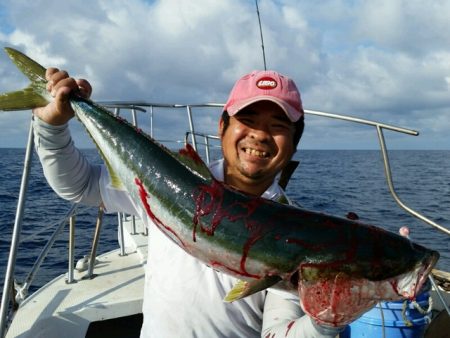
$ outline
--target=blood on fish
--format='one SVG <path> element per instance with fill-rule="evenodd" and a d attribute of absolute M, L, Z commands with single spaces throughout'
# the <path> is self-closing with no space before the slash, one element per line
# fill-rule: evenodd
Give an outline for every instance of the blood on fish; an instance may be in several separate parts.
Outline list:
<path fill-rule="evenodd" d="M 193 227 L 193 241 L 196 242 L 196 236 L 197 226 L 200 225 L 200 229 L 208 235 L 210 236 L 214 235 L 214 232 L 216 228 L 220 223 L 222 217 L 220 212 L 220 208 L 222 204 L 223 200 L 223 189 L 220 189 L 220 184 L 214 180 L 211 186 L 204 185 L 199 187 L 199 191 L 197 196 L 195 200 L 195 213 L 193 219 L 194 226 Z M 200 218 L 206 215 L 208 215 L 213 212 L 215 212 L 211 221 L 209 227 L 205 227 L 201 221 Z M 216 215 L 218 216 L 216 220 Z"/>
<path fill-rule="evenodd" d="M 362 297 L 364 295 L 359 292 L 354 292 L 353 290 L 362 290 L 364 284 L 364 280 L 355 280 L 344 274 L 340 275 L 338 274 L 335 278 L 323 279 L 309 283 L 307 282 L 299 285 L 299 292 L 302 303 L 303 309 L 314 318 L 320 322 L 325 322 L 334 326 L 339 326 L 351 320 L 354 315 L 366 311 L 368 306 L 376 303 L 376 301 Z M 346 317 L 347 313 L 351 313 L 351 317 Z"/>
<path fill-rule="evenodd" d="M 288 336 L 289 332 L 294 324 L 295 324 L 295 321 L 291 321 L 287 326 L 287 330 L 285 336 L 286 337 Z"/>
<path fill-rule="evenodd" d="M 245 272 L 247 275 L 253 277 L 257 277 L 254 275 L 249 274 L 246 270 L 246 261 L 248 257 L 249 252 L 252 246 L 265 235 L 265 234 L 262 228 L 261 224 L 254 224 L 251 226 L 247 223 L 250 221 L 246 221 L 246 226 L 250 233 L 248 238 L 243 248 L 243 252 L 240 263 L 241 271 Z"/>
<path fill-rule="evenodd" d="M 157 226 L 164 232 L 163 228 L 164 229 L 171 233 L 172 235 L 176 237 L 176 238 L 182 246 L 185 246 L 182 240 L 181 239 L 173 229 L 167 226 L 157 217 L 153 213 L 147 200 L 148 197 L 149 199 L 149 195 L 145 189 L 142 182 L 137 178 L 135 178 L 135 184 L 138 186 L 139 192 L 140 197 L 144 207 L 148 215 Z"/>
<path fill-rule="evenodd" d="M 265 337 L 266 338 L 275 338 L 275 333 L 272 334 L 270 331 Z"/>
<path fill-rule="evenodd" d="M 245 267 L 247 258 L 252 246 L 260 239 L 264 236 L 267 228 L 263 223 L 252 221 L 250 217 L 263 202 L 261 198 L 250 199 L 247 203 L 239 202 L 232 203 L 227 207 L 223 208 L 224 192 L 223 185 L 214 179 L 211 185 L 203 185 L 199 187 L 195 199 L 196 206 L 193 221 L 194 225 L 193 230 L 193 241 L 196 242 L 197 227 L 209 236 L 213 236 L 217 228 L 221 223 L 223 219 L 227 219 L 231 221 L 235 221 L 241 219 L 245 219 L 244 223 L 249 235 L 247 240 L 243 246 L 243 250 L 240 265 L 240 271 L 233 270 L 227 267 L 224 267 L 232 271 L 248 277 L 259 278 L 259 275 L 253 275 L 247 272 Z M 207 225 L 201 221 L 203 217 L 208 215 L 212 216 Z M 239 213 L 232 214 L 231 211 L 236 211 L 236 206 L 240 207 L 243 211 Z"/>
<path fill-rule="evenodd" d="M 220 262 L 216 261 L 211 261 L 210 264 L 213 268 L 216 267 L 220 267 L 224 268 L 233 273 L 244 277 L 249 277 L 257 279 L 258 279 L 262 278 L 258 275 L 250 274 L 245 271 L 238 270 L 230 267 Z"/>
<path fill-rule="evenodd" d="M 252 199 L 245 203 L 241 202 L 234 202 L 225 208 L 223 207 L 224 191 L 223 185 L 214 179 L 211 185 L 203 185 L 198 188 L 198 192 L 194 194 L 196 207 L 193 219 L 194 226 L 193 231 L 193 240 L 196 240 L 197 225 L 199 225 L 202 232 L 204 232 L 208 235 L 213 236 L 217 227 L 222 221 L 225 218 L 233 222 L 241 219 L 245 219 L 252 215 L 259 205 L 263 204 L 263 200 L 259 198 Z M 204 222 L 202 222 L 200 218 L 212 214 L 212 218 L 209 222 L 209 226 L 205 226 Z M 230 212 L 235 211 L 235 207 L 241 207 L 245 212 L 233 214 Z M 249 224 L 245 226 L 250 230 Z"/>
<path fill-rule="evenodd" d="M 198 154 L 194 149 L 188 142 L 185 147 L 185 148 L 180 149 L 179 152 L 180 155 L 186 156 L 194 160 L 194 162 L 198 164 L 202 164 L 204 163 L 200 156 Z"/>

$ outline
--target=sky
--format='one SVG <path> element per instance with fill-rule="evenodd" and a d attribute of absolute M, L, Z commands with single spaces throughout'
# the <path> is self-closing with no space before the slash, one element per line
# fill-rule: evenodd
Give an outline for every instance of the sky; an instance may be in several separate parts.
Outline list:
<path fill-rule="evenodd" d="M 133 0 L 67 0 L 63 1 L 41 0 L 0 0 L 0 45 L 19 49 L 44 66 L 65 69 L 73 76 L 89 79 L 94 89 L 92 99 L 97 101 L 126 100 L 181 104 L 211 102 L 224 103 L 235 81 L 245 73 L 264 68 L 255 0 L 165 0 L 155 1 Z M 450 149 L 450 0 L 403 0 L 325 0 L 321 1 L 283 0 L 259 0 L 267 67 L 293 78 L 301 92 L 304 108 L 352 116 L 419 131 L 418 137 L 388 131 L 384 133 L 389 149 Z M 305 132 L 299 147 L 305 149 L 377 149 L 378 143 L 375 128 L 307 115 Z M 25 147 L 31 111 L 19 112 L 0 112 L 0 147 Z M 155 115 L 155 137 L 165 137 L 171 132 L 181 135 L 186 131 L 185 114 L 157 111 Z M 0 50 L 0 92 L 13 91 L 26 86 L 28 81 Z M 194 113 L 197 131 L 216 134 L 220 110 Z M 75 142 L 80 148 L 93 146 L 78 121 L 71 121 L 71 129 Z"/>

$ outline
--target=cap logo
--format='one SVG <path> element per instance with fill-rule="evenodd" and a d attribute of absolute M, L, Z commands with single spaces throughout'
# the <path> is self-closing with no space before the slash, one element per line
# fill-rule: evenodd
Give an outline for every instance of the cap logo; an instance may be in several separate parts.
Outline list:
<path fill-rule="evenodd" d="M 277 83 L 273 78 L 269 77 L 264 77 L 257 81 L 256 86 L 260 89 L 266 90 L 273 89 L 277 87 Z"/>

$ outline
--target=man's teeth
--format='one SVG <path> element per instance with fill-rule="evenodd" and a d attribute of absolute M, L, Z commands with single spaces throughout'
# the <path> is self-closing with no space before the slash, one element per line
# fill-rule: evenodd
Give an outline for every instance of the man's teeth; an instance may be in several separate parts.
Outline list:
<path fill-rule="evenodd" d="M 259 157 L 264 158 L 268 156 L 268 153 L 264 151 L 260 151 L 253 149 L 249 148 L 245 148 L 245 152 L 248 154 Z"/>

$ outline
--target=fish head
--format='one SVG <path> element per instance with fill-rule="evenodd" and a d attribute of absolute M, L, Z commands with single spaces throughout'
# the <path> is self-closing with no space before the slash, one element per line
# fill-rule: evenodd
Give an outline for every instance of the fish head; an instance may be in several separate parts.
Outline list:
<path fill-rule="evenodd" d="M 392 301 L 404 299 L 414 299 L 420 292 L 439 256 L 438 252 L 430 251 L 426 257 L 411 270 L 396 276 L 380 280 L 371 280 L 353 275 L 347 272 L 332 272 L 318 266 L 313 267 L 309 265 L 301 267 L 299 271 L 298 291 L 302 310 L 320 324 L 333 327 L 344 326 L 349 324 L 369 310 L 379 301 Z"/>

